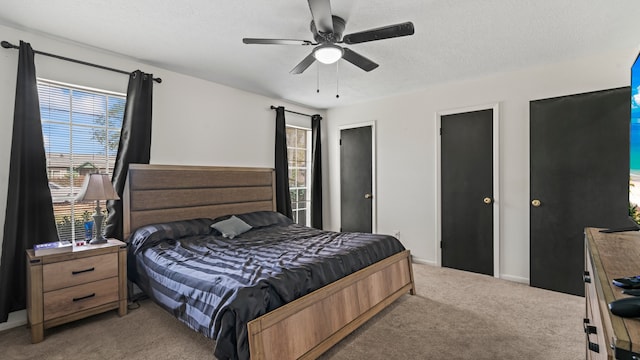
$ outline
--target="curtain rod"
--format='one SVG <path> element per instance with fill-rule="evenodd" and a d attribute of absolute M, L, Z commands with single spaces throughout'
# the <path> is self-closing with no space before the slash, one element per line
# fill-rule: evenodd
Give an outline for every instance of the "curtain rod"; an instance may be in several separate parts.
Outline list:
<path fill-rule="evenodd" d="M 299 115 L 305 116 L 312 117 L 313 115 L 306 114 L 298 112 L 285 109 L 284 111 L 287 112 Z M 274 110 L 276 110 L 278 107 L 271 105 L 270 108 Z"/>
<path fill-rule="evenodd" d="M 51 57 L 80 64 L 89 66 L 120 73 L 128 75 L 132 73 L 121 70 L 108 67 L 87 62 L 49 53 L 33 50 L 34 53 Z M 6 41 L 3 41 L 0 43 L 3 48 L 9 49 L 11 48 L 15 49 L 19 49 L 19 46 L 14 45 Z M 162 78 L 153 78 L 154 82 L 160 83 L 162 82 Z"/>

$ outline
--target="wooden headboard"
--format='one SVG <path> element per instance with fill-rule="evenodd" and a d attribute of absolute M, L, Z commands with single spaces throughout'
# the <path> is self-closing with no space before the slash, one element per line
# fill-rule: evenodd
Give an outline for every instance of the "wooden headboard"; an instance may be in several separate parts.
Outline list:
<path fill-rule="evenodd" d="M 130 233 L 139 227 L 149 224 L 197 218 L 212 218 L 229 214 L 266 210 L 276 211 L 275 186 L 275 173 L 273 169 L 266 168 L 219 167 L 130 164 L 123 196 L 123 230 L 124 240 L 128 239 Z"/>

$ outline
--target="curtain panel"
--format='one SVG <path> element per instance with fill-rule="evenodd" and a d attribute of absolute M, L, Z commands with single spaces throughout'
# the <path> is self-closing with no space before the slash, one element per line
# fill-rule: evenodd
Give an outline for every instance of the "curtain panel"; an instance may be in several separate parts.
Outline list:
<path fill-rule="evenodd" d="M 276 108 L 275 145 L 275 164 L 276 186 L 276 208 L 278 212 L 290 218 L 293 218 L 291 203 L 291 198 L 289 188 L 288 159 L 287 151 L 286 134 L 285 111 L 284 107 L 280 106 Z"/>
<path fill-rule="evenodd" d="M 124 189 L 129 166 L 132 163 L 149 164 L 150 158 L 152 119 L 153 76 L 137 70 L 130 75 L 122 128 L 120 136 L 120 141 L 113 174 L 112 181 L 115 190 L 122 199 Z M 109 200 L 107 204 L 108 214 L 105 229 L 105 237 L 116 238 L 124 241 L 123 236 L 123 211 L 122 200 Z"/>
<path fill-rule="evenodd" d="M 311 226 L 318 229 L 323 229 L 323 214 L 322 191 L 322 175 L 321 142 L 321 123 L 322 117 L 316 114 L 312 116 L 311 120 L 312 126 L 312 169 L 311 173 L 312 177 L 311 182 Z"/>
<path fill-rule="evenodd" d="M 6 322 L 10 312 L 26 308 L 26 263 L 25 250 L 33 248 L 34 244 L 58 241 L 51 195 L 48 183 L 45 152 L 41 122 L 33 50 L 29 43 L 20 41 L 19 53 L 9 173 L 7 199 L 2 248 L 2 255 L 0 261 L 0 322 Z"/>

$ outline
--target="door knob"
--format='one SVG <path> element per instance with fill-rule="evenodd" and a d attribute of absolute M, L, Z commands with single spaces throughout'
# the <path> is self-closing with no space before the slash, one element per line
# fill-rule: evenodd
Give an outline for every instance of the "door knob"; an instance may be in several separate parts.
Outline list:
<path fill-rule="evenodd" d="M 365 200 L 366 199 L 370 199 L 373 198 L 373 195 L 368 193 L 364 195 Z"/>
<path fill-rule="evenodd" d="M 535 207 L 539 207 L 541 205 L 541 201 L 537 199 L 533 199 L 535 200 L 532 200 L 531 205 Z"/>
<path fill-rule="evenodd" d="M 483 200 L 484 203 L 486 204 L 490 204 L 492 203 L 492 199 L 489 197 L 485 197 Z"/>

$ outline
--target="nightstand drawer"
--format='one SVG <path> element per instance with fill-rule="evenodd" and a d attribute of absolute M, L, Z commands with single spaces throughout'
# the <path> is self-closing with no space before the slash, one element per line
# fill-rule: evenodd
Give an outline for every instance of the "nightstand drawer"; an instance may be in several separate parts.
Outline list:
<path fill-rule="evenodd" d="M 69 314 L 119 300 L 118 285 L 118 277 L 111 278 L 49 292 L 43 294 L 44 321 Z"/>
<path fill-rule="evenodd" d="M 107 278 L 118 276 L 118 253 L 111 253 L 102 255 L 80 258 L 72 260 L 43 265 L 43 291 L 45 292 L 64 288 Z"/>

